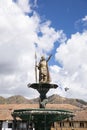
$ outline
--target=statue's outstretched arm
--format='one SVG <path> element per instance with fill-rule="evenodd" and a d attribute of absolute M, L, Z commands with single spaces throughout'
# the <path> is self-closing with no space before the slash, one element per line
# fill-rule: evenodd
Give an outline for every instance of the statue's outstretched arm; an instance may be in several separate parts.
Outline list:
<path fill-rule="evenodd" d="M 53 54 L 51 54 L 46 61 L 48 62 L 50 59 L 52 55 Z"/>

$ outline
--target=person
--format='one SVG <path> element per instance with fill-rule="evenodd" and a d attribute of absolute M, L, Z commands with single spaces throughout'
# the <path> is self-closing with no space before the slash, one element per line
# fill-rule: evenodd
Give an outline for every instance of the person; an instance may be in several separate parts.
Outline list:
<path fill-rule="evenodd" d="M 48 63 L 49 57 L 47 61 L 43 55 L 40 60 L 38 67 L 37 65 L 39 72 L 39 82 L 42 83 L 49 83 L 50 81 L 50 77 L 48 67 Z"/>

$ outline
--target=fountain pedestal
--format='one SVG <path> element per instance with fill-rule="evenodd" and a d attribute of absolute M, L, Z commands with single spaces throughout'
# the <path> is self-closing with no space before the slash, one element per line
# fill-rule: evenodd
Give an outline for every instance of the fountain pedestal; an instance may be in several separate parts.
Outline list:
<path fill-rule="evenodd" d="M 55 84 L 43 83 L 34 83 L 32 84 L 28 84 L 28 87 L 30 87 L 37 90 L 38 91 L 40 95 L 40 99 L 39 106 L 41 108 L 45 108 L 46 105 L 48 101 L 46 95 L 49 90 L 50 89 L 55 88 L 55 89 L 59 86 Z"/>
<path fill-rule="evenodd" d="M 29 85 L 27 86 L 37 90 L 39 92 L 40 96 L 39 109 L 22 109 L 14 110 L 14 113 L 13 111 L 12 115 L 14 119 L 15 124 L 16 123 L 16 118 L 18 117 L 22 119 L 22 120 L 26 120 L 26 122 L 33 123 L 34 125 L 35 130 L 50 130 L 51 128 L 52 123 L 56 122 L 57 121 L 61 121 L 67 118 L 72 117 L 74 116 L 72 112 L 64 110 L 48 109 L 45 108 L 47 101 L 46 93 L 50 90 L 49 89 L 55 88 L 59 87 L 55 84 L 43 83 L 35 83 L 31 84 L 27 84 Z M 30 130 L 29 126 L 28 128 L 27 126 L 27 130 Z M 18 129 L 14 127 L 14 130 L 16 129 L 16 130 Z M 15 126 L 17 125 L 13 125 Z"/>

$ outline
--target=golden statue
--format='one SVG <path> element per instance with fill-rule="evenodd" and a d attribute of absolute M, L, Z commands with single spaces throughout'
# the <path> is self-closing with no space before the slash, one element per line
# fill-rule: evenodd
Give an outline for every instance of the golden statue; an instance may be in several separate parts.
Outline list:
<path fill-rule="evenodd" d="M 39 73 L 39 82 L 42 83 L 49 83 L 51 81 L 48 67 L 48 62 L 52 55 L 50 55 L 47 60 L 46 60 L 44 56 L 42 56 L 39 63 L 36 67 L 38 67 Z"/>

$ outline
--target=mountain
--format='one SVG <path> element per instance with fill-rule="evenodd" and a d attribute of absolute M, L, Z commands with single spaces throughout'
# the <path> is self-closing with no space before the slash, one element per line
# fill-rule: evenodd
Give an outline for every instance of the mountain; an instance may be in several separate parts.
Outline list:
<path fill-rule="evenodd" d="M 25 98 L 25 97 L 18 95 L 16 96 L 12 96 L 8 98 L 5 98 L 0 96 L 0 104 L 32 104 L 32 101 L 28 99 Z"/>
<path fill-rule="evenodd" d="M 83 100 L 79 99 L 75 99 L 62 97 L 56 94 L 53 95 L 48 97 L 48 104 L 70 104 L 78 107 L 82 107 L 87 106 L 87 102 L 86 102 Z M 38 104 L 39 102 L 39 98 L 29 99 L 26 98 L 22 96 L 18 95 L 14 96 L 12 96 L 8 98 L 5 98 L 0 96 L 0 104 Z"/>
<path fill-rule="evenodd" d="M 83 101 L 85 100 L 78 99 L 68 98 L 62 97 L 56 94 L 53 95 L 49 97 L 48 98 L 48 102 L 52 104 L 69 104 L 74 105 L 80 107 L 84 107 L 82 106 L 87 105 L 87 102 Z"/>
<path fill-rule="evenodd" d="M 6 103 L 6 99 L 4 97 L 0 96 L 0 104 L 5 104 Z"/>

